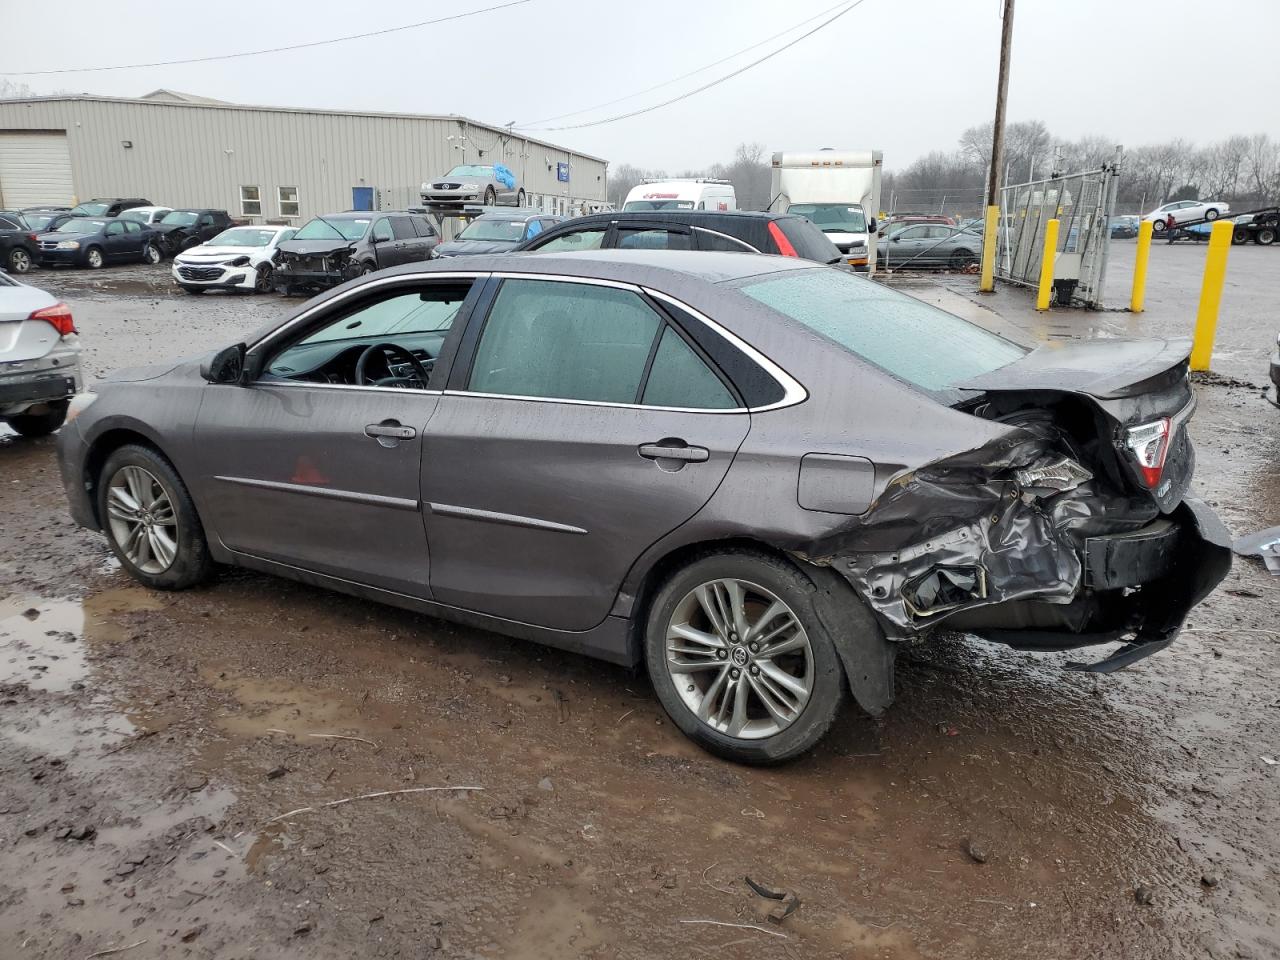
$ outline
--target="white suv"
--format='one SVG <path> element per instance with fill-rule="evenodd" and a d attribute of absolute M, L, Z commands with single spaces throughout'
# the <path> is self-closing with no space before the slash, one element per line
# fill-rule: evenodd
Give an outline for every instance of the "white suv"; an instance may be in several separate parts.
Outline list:
<path fill-rule="evenodd" d="M 29 437 L 42 436 L 57 430 L 65 420 L 70 399 L 84 385 L 80 364 L 80 344 L 70 309 L 48 293 L 0 273 L 0 423 L 6 423 L 18 434 Z"/>

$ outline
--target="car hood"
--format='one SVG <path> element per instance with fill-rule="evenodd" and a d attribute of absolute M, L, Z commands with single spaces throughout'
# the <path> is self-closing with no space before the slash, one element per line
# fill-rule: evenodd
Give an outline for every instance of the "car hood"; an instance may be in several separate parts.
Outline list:
<path fill-rule="evenodd" d="M 1020 359 L 983 375 L 955 385 L 959 388 L 988 392 L 997 391 L 1049 390 L 1084 394 L 1102 400 L 1118 399 L 1133 395 L 1135 387 L 1166 372 L 1187 360 L 1191 347 L 1190 339 L 1118 339 L 1047 343 L 1033 350 Z"/>
<path fill-rule="evenodd" d="M 339 241 L 327 240 L 292 240 L 281 243 L 277 249 L 282 253 L 307 256 L 312 255 L 321 255 L 338 251 L 346 251 L 352 249 L 358 241 Z"/>
<path fill-rule="evenodd" d="M 45 232 L 36 234 L 38 240 L 54 240 L 79 239 L 98 235 L 98 231 L 84 232 L 54 231 L 52 232 Z"/>
<path fill-rule="evenodd" d="M 187 261 L 192 259 L 237 257 L 242 256 L 254 257 L 262 254 L 268 248 L 207 245 L 193 247 L 179 255 L 176 259 L 180 261 Z"/>
<path fill-rule="evenodd" d="M 153 224 L 140 224 L 145 229 L 150 229 L 163 234 L 195 229 L 196 225 L 193 224 L 187 225 L 155 223 Z"/>
<path fill-rule="evenodd" d="M 513 250 L 520 241 L 505 241 L 453 240 L 437 245 L 436 250 L 436 256 L 458 256 L 505 253 Z"/>

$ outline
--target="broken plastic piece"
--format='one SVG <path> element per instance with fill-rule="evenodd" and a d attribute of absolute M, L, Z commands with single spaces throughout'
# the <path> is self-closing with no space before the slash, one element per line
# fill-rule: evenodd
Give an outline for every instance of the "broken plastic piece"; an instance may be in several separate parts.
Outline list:
<path fill-rule="evenodd" d="M 1268 571 L 1274 575 L 1280 575 L 1280 525 L 1238 538 L 1232 544 L 1233 552 L 1241 556 L 1261 558 Z"/>
<path fill-rule="evenodd" d="M 987 594 L 985 571 L 979 566 L 966 566 L 946 567 L 938 566 L 918 578 L 905 584 L 903 590 L 903 599 L 909 610 L 916 616 L 926 616 L 953 609 L 962 605 L 985 598 Z"/>
<path fill-rule="evenodd" d="M 1056 461 L 1041 465 L 1028 467 L 1015 472 L 1015 477 L 1019 485 L 1026 489 L 1046 488 L 1062 492 L 1071 490 L 1093 478 L 1093 473 L 1071 459 L 1065 457 Z"/>
<path fill-rule="evenodd" d="M 744 881 L 760 897 L 781 902 L 779 906 L 770 911 L 766 918 L 772 922 L 780 924 L 784 920 L 800 908 L 801 902 L 797 894 L 793 891 L 774 891 L 755 882 L 749 877 L 743 877 Z"/>

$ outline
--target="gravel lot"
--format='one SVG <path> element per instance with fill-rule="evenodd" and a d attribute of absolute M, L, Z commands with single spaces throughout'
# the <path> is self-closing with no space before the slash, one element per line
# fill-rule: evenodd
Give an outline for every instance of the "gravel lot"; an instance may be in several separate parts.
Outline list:
<path fill-rule="evenodd" d="M 211 586 L 181 594 L 149 593 L 121 574 L 100 537 L 74 527 L 67 516 L 50 440 L 25 441 L 0 435 L 0 949 L 3 957 L 66 959 L 138 943 L 121 957 L 228 957 L 721 958 L 1277 957 L 1280 944 L 1280 750 L 1280 581 L 1242 560 L 1172 648 L 1110 678 L 1062 672 L 1065 655 L 1026 655 L 967 639 L 916 647 L 900 658 L 896 705 L 881 722 L 850 714 L 818 752 L 780 770 L 738 768 L 698 752 L 665 720 L 645 678 L 599 663 L 256 574 L 226 572 Z M 1233 248 L 1217 376 L 1201 380 L 1193 432 L 1201 458 L 1196 487 L 1238 535 L 1280 522 L 1280 413 L 1260 397 L 1280 293 L 1280 253 Z M 71 303 L 83 336 L 89 374 L 228 344 L 298 305 L 275 297 L 188 296 L 170 286 L 167 265 L 28 276 Z M 1057 312 L 1038 317 L 1016 290 L 979 298 L 972 276 L 901 281 L 915 292 L 1025 337 L 1188 333 L 1204 247 L 1155 247 L 1148 314 Z M 801 909 L 777 926 L 744 878 L 799 895 Z M 1110 284 L 1122 291 L 1133 246 L 1118 243 Z M 414 791 L 327 807 L 322 804 L 380 791 Z"/>

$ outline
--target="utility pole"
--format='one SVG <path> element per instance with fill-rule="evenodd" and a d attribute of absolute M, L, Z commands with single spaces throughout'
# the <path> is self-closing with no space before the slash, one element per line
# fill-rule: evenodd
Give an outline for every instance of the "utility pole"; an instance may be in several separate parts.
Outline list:
<path fill-rule="evenodd" d="M 994 291 L 994 271 L 999 220 L 1000 174 L 1003 164 L 1005 119 L 1014 14 L 1014 0 L 1004 0 L 1000 59 L 991 156 L 988 182 L 980 290 L 986 292 Z"/>

